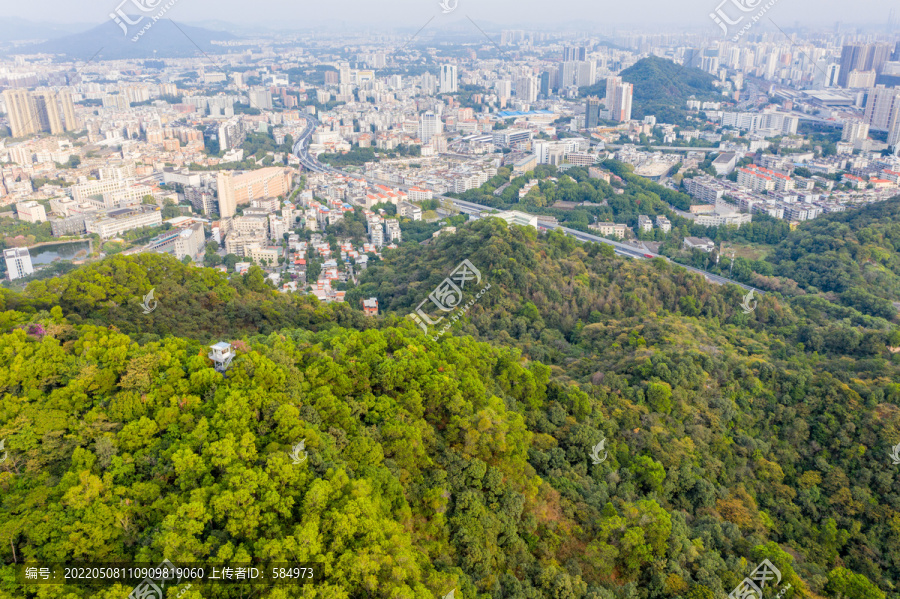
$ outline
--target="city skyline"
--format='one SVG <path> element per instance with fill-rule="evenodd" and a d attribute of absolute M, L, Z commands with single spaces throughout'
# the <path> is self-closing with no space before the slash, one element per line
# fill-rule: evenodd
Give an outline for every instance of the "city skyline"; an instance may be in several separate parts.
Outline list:
<path fill-rule="evenodd" d="M 440 3 L 403 0 L 387 5 L 359 0 L 328 3 L 303 8 L 302 14 L 294 16 L 282 0 L 262 0 L 251 5 L 235 0 L 175 0 L 166 17 L 196 24 L 215 23 L 237 27 L 267 27 L 274 30 L 352 24 L 363 28 L 388 26 L 389 29 L 421 26 L 429 17 L 436 16 L 433 27 L 474 18 L 496 26 L 550 28 L 554 27 L 627 26 L 652 29 L 709 27 L 714 32 L 709 15 L 725 3 L 707 0 L 687 0 L 676 3 L 657 0 L 644 0 L 624 5 L 598 6 L 583 0 L 567 0 L 549 10 L 546 3 L 538 0 L 523 0 L 514 4 L 486 4 L 459 2 L 451 10 L 442 12 Z M 852 29 L 857 26 L 884 28 L 892 14 L 894 23 L 900 18 L 900 11 L 888 0 L 869 0 L 864 11 L 841 0 L 780 2 L 776 1 L 767 15 L 782 27 L 804 27 Z M 127 13 L 138 13 L 137 0 L 113 1 L 108 3 L 96 3 L 87 8 L 58 0 L 49 0 L 38 5 L 23 3 L 4 7 L 5 17 L 16 17 L 38 23 L 79 23 L 90 26 L 109 19 L 109 14 L 119 9 Z M 746 2 L 747 6 L 762 6 L 762 2 Z M 164 4 L 143 2 L 155 6 Z"/>

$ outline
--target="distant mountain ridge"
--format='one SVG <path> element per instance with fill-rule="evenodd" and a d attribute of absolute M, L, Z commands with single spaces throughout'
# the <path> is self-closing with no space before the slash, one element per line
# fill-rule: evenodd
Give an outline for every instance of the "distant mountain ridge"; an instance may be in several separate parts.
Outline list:
<path fill-rule="evenodd" d="M 16 17 L 6 17 L 0 21 L 0 42 L 27 40 L 37 40 L 54 39 L 68 35 L 82 28 L 80 24 L 67 23 L 63 24 L 57 23 L 36 22 Z"/>
<path fill-rule="evenodd" d="M 127 26 L 127 34 L 118 24 L 111 20 L 83 32 L 69 35 L 23 48 L 27 53 L 40 52 L 65 55 L 80 60 L 88 60 L 96 55 L 99 60 L 154 58 L 177 58 L 193 56 L 199 52 L 198 48 L 207 53 L 221 53 L 221 47 L 213 45 L 211 41 L 225 41 L 237 39 L 230 33 L 175 23 L 168 19 L 160 19 L 154 23 L 150 17 L 129 16 L 129 20 L 137 24 Z M 152 24 L 136 41 L 132 41 L 145 26 Z"/>

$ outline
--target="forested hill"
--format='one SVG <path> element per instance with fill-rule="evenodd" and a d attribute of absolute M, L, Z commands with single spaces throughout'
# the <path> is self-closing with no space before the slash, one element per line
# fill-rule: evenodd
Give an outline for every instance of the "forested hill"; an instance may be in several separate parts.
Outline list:
<path fill-rule="evenodd" d="M 91 323 L 134 335 L 141 342 L 152 341 L 170 335 L 214 342 L 221 337 L 239 337 L 246 334 L 267 333 L 289 327 L 300 327 L 318 330 L 339 324 L 359 329 L 372 325 L 361 313 L 343 304 L 320 305 L 312 296 L 280 294 L 266 284 L 263 270 L 252 267 L 247 274 L 229 278 L 215 269 L 189 267 L 167 255 L 142 254 L 134 257 L 116 255 L 86 266 L 64 276 L 30 283 L 21 295 L 0 288 L 0 310 L 16 310 L 22 312 L 47 311 L 58 305 L 71 323 Z M 146 315 L 142 306 L 143 298 L 152 291 L 156 307 Z"/>
<path fill-rule="evenodd" d="M 890 319 L 896 318 L 897 310 L 892 303 L 900 301 L 900 197 L 845 212 L 830 214 L 803 224 L 778 245 L 766 260 L 774 266 L 773 274 L 796 283 L 804 293 L 823 294 L 870 315 Z"/>
<path fill-rule="evenodd" d="M 486 219 L 413 250 L 386 252 L 348 297 L 377 295 L 386 314 L 378 320 L 267 291 L 252 274 L 232 284 L 211 269 L 181 269 L 165 257 L 118 258 L 18 294 L 4 293 L 0 347 L 0 433 L 10 457 L 0 467 L 0 599 L 36 596 L 10 581 L 15 559 L 216 563 L 232 559 L 323 563 L 325 581 L 304 587 L 261 590 L 260 597 L 337 599 L 422 597 L 566 599 L 709 598 L 727 595 L 765 558 L 778 567 L 791 596 L 897 598 L 900 575 L 900 467 L 891 464 L 890 447 L 900 442 L 900 361 L 888 346 L 900 346 L 896 328 L 844 320 L 814 321 L 770 293 L 745 315 L 738 289 L 716 287 L 663 261 L 620 260 L 602 248 Z M 433 341 L 405 317 L 465 258 L 480 271 L 486 291 L 447 335 Z M 165 294 L 218 299 L 178 307 L 193 321 L 166 331 L 132 304 L 156 284 L 162 311 Z M 226 377 L 214 371 L 205 355 L 210 336 L 221 332 L 239 351 Z M 131 590 L 121 586 L 42 597 L 121 599 Z M 193 587 L 181 599 L 247 596 L 234 587 Z M 308 459 L 294 465 L 288 453 L 303 439 Z M 802 335 L 822 336 L 818 353 L 803 345 Z M 227 331 L 214 328 L 222 314 L 239 318 Z"/>
<path fill-rule="evenodd" d="M 682 66 L 668 59 L 655 56 L 650 56 L 640 60 L 620 73 L 623 81 L 634 84 L 633 94 L 634 118 L 642 118 L 647 115 L 656 114 L 661 122 L 674 122 L 660 115 L 679 115 L 683 113 L 688 99 L 722 101 L 722 96 L 713 84 L 715 78 L 700 69 Z M 605 96 L 605 79 L 591 86 L 581 89 L 582 93 L 601 97 Z"/>

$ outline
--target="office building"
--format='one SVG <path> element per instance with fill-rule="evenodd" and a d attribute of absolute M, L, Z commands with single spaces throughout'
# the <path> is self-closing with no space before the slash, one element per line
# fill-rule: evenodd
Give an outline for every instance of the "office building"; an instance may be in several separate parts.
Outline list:
<path fill-rule="evenodd" d="M 10 248 L 3 251 L 8 276 L 11 281 L 17 279 L 27 276 L 33 273 L 34 271 L 28 248 Z"/>
<path fill-rule="evenodd" d="M 594 96 L 590 96 L 586 98 L 585 107 L 585 127 L 589 129 L 592 128 L 597 127 L 599 123 L 600 113 L 600 99 Z"/>
<path fill-rule="evenodd" d="M 238 174 L 233 171 L 220 171 L 217 176 L 217 186 L 219 205 L 219 214 L 221 218 L 229 218 L 235 215 L 237 205 L 249 204 L 251 200 L 255 199 L 276 197 L 286 195 L 290 190 L 292 176 L 290 169 L 278 167 L 269 167 L 261 169 Z"/>
<path fill-rule="evenodd" d="M 633 85 L 628 83 L 624 83 L 620 77 L 609 77 L 607 80 L 605 105 L 609 111 L 610 119 L 616 122 L 626 122 L 631 120 L 633 89 Z"/>
<path fill-rule="evenodd" d="M 440 68 L 440 93 L 455 93 L 458 91 L 457 86 L 457 65 L 442 65 Z"/>

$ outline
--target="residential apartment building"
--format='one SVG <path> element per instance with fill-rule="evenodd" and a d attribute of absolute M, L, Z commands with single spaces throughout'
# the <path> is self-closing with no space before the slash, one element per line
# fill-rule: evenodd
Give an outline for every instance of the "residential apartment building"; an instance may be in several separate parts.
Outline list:
<path fill-rule="evenodd" d="M 629 83 L 624 83 L 620 77 L 610 77 L 607 79 L 605 104 L 608 111 L 610 120 L 617 122 L 626 122 L 631 120 L 633 93 L 633 85 Z"/>
<path fill-rule="evenodd" d="M 609 222 L 601 222 L 589 226 L 589 228 L 599 231 L 601 236 L 606 237 L 615 237 L 620 239 L 624 239 L 626 230 L 626 226 L 624 224 L 620 224 Z"/>

